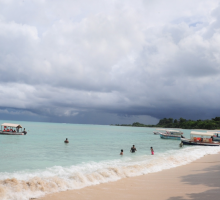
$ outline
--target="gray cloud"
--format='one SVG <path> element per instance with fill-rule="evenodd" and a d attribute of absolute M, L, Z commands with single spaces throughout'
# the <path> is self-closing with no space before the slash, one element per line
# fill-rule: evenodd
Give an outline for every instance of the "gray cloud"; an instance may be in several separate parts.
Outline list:
<path fill-rule="evenodd" d="M 187 1 L 140 1 L 135 2 L 131 1 L 122 2 L 112 1 L 104 2 L 99 0 L 91 2 L 84 0 L 80 2 L 76 1 L 30 1 L 0 0 L 0 107 L 0 118 L 11 115 L 14 120 L 20 114 L 24 120 L 31 117 L 35 120 L 81 123 L 98 123 L 102 124 L 123 123 L 139 120 L 144 123 L 156 123 L 160 117 L 172 117 L 199 118 L 204 119 L 217 116 L 219 112 L 219 98 L 218 83 L 220 79 L 220 17 L 219 13 L 220 7 L 217 0 Z"/>

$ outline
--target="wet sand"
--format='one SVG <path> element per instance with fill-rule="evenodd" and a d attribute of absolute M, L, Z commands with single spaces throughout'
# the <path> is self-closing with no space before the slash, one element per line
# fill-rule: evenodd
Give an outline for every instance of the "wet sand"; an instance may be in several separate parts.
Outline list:
<path fill-rule="evenodd" d="M 72 190 L 51 194 L 37 200 L 105 200 L 117 200 L 122 199 L 131 200 L 135 199 L 140 200 L 186 200 L 184 199 L 199 200 L 220 199 L 220 154 L 206 156 L 189 164 L 155 173 L 145 175 L 137 177 L 127 178 L 114 182 L 106 183 L 77 190 Z"/>

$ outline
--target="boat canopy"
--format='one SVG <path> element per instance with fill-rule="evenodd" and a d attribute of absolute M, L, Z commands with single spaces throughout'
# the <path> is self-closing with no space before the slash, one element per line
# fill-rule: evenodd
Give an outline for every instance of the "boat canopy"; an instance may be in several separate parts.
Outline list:
<path fill-rule="evenodd" d="M 1 124 L 1 126 L 5 126 L 17 128 L 21 128 L 23 127 L 19 124 L 6 123 L 2 123 L 4 124 Z"/>
<path fill-rule="evenodd" d="M 214 132 L 201 132 L 191 131 L 191 135 L 195 135 L 204 136 L 213 136 L 214 134 Z"/>
<path fill-rule="evenodd" d="M 220 130 L 213 130 L 211 131 L 207 131 L 207 133 L 220 133 Z"/>

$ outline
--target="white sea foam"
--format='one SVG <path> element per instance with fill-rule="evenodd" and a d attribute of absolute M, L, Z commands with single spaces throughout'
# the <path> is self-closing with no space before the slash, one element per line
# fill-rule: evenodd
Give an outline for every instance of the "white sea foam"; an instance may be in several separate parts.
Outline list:
<path fill-rule="evenodd" d="M 0 173 L 0 200 L 27 200 L 30 198 L 36 198 L 46 194 L 71 189 L 77 189 L 92 185 L 94 185 L 107 182 L 116 181 L 122 178 L 137 176 L 155 172 L 187 164 L 204 156 L 204 155 L 213 154 L 220 152 L 220 147 L 189 147 L 179 150 L 172 150 L 153 156 L 138 156 L 131 158 L 123 158 L 123 159 L 101 162 L 85 163 L 80 165 L 67 167 L 57 166 L 43 170 L 27 171 L 23 171 L 12 173 Z"/>

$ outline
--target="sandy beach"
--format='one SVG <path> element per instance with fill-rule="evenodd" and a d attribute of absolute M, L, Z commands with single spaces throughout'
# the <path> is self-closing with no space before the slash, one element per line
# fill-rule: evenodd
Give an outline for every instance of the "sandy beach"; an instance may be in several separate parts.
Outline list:
<path fill-rule="evenodd" d="M 92 200 L 103 199 L 107 200 L 118 199 L 123 199 L 130 200 L 134 199 L 143 200 L 151 199 L 166 200 L 178 200 L 189 199 L 198 200 L 219 199 L 220 191 L 220 154 L 216 154 L 214 155 L 208 155 L 189 164 L 155 173 L 129 178 L 122 179 L 116 182 L 106 183 L 77 190 L 72 190 L 51 194 L 39 199 L 40 200 Z"/>

